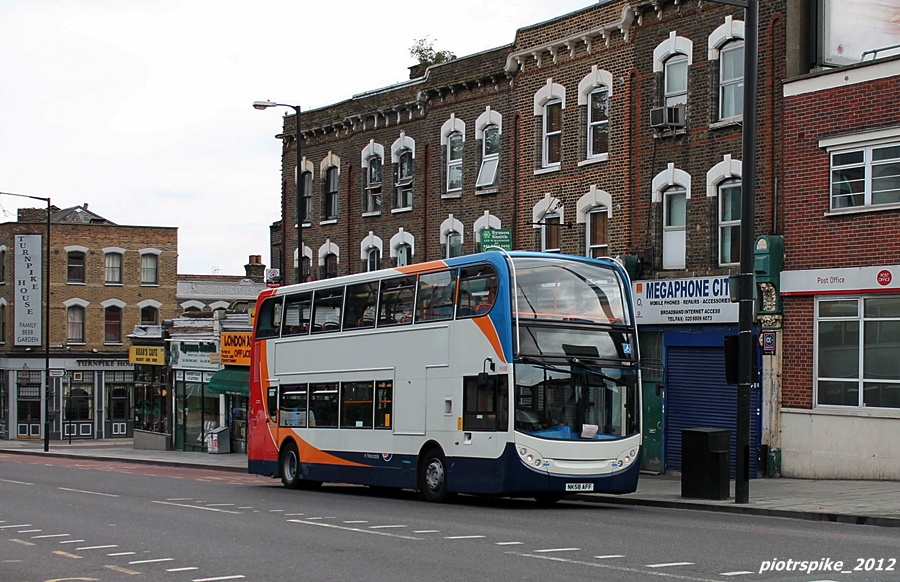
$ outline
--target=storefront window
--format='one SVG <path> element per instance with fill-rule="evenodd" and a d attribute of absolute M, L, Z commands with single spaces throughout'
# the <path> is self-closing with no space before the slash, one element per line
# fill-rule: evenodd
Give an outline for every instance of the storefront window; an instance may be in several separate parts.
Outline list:
<path fill-rule="evenodd" d="M 8 419 L 9 401 L 8 386 L 8 373 L 4 370 L 0 372 L 0 440 L 6 440 L 9 438 Z"/>
<path fill-rule="evenodd" d="M 164 433 L 170 432 L 167 395 L 165 381 L 161 366 L 141 365 L 135 365 L 133 390 L 135 429 Z"/>
<path fill-rule="evenodd" d="M 106 385 L 108 420 L 122 422 L 129 420 L 131 417 L 131 397 L 133 390 L 133 375 L 131 371 L 113 371 L 105 373 L 105 381 Z"/>
<path fill-rule="evenodd" d="M 214 428 L 218 427 L 220 396 L 207 392 L 202 372 L 184 371 L 182 376 L 176 375 L 176 393 L 178 421 L 179 426 L 177 432 L 182 433 L 176 437 L 176 444 L 180 444 L 185 451 L 204 451 L 206 435 Z"/>

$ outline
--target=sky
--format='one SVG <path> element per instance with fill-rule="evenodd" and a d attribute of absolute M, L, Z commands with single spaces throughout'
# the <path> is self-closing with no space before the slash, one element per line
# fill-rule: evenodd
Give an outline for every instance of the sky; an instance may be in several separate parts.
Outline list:
<path fill-rule="evenodd" d="M 461 57 L 513 42 L 516 30 L 594 4 L 597 0 L 525 0 L 429 2 L 396 9 L 362 10 L 360 0 L 239 2 L 235 0 L 0 0 L 0 192 L 46 197 L 60 209 L 88 203 L 90 210 L 117 224 L 178 227 L 178 274 L 241 275 L 250 255 L 261 255 L 263 263 L 270 265 L 269 226 L 280 219 L 281 141 L 274 139 L 289 108 L 254 111 L 252 101 L 270 100 L 311 109 L 342 101 L 355 94 L 405 81 L 415 60 L 408 51 L 417 39 L 428 38 L 436 50 L 448 50 Z M 43 207 L 45 202 L 0 195 L 0 221 L 14 221 L 19 207 Z"/>

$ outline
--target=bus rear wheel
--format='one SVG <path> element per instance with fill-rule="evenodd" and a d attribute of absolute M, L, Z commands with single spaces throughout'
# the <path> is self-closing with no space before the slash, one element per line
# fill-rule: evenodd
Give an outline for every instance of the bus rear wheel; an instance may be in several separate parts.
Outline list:
<path fill-rule="evenodd" d="M 296 443 L 290 442 L 283 446 L 280 458 L 280 467 L 281 479 L 284 486 L 289 489 L 302 489 L 307 490 L 316 489 L 321 486 L 321 481 L 316 481 L 304 480 L 300 478 L 300 470 L 299 455 Z"/>
<path fill-rule="evenodd" d="M 436 448 L 432 448 L 426 452 L 424 459 L 420 467 L 419 476 L 419 490 L 426 501 L 438 503 L 445 502 L 448 498 L 447 483 L 446 460 L 442 452 Z"/>

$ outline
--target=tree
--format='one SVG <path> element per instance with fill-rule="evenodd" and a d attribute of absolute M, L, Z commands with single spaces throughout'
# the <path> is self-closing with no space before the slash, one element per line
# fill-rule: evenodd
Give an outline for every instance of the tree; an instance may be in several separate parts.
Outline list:
<path fill-rule="evenodd" d="M 429 66 L 433 64 L 438 64 L 452 60 L 456 58 L 455 54 L 447 50 L 437 51 L 434 48 L 434 41 L 427 37 L 416 40 L 413 45 L 409 50 L 411 56 L 417 59 L 419 65 L 425 67 Z"/>

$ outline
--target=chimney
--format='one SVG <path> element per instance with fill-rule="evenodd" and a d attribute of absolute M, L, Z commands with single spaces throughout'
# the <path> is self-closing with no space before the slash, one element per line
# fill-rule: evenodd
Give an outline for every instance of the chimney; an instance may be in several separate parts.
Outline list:
<path fill-rule="evenodd" d="M 88 209 L 88 205 L 89 207 L 88 203 L 84 203 L 83 206 L 84 210 L 87 211 Z"/>
<path fill-rule="evenodd" d="M 264 283 L 265 267 L 261 262 L 261 255 L 249 255 L 248 264 L 245 265 L 245 271 L 246 277 L 256 283 Z"/>

